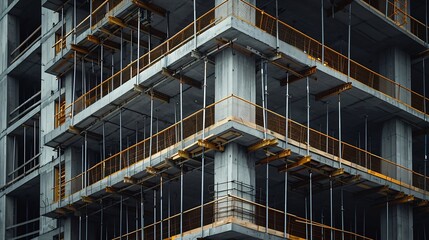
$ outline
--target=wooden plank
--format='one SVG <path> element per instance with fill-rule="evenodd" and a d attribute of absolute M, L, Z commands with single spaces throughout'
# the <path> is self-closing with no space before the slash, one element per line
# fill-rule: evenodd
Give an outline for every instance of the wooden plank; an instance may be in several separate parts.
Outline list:
<path fill-rule="evenodd" d="M 269 163 L 276 160 L 286 158 L 290 156 L 291 155 L 291 151 L 290 149 L 286 149 L 280 152 L 275 154 L 276 155 L 270 156 L 260 161 L 259 161 L 258 165 L 263 164 Z"/>
<path fill-rule="evenodd" d="M 224 146 L 210 142 L 211 141 L 199 139 L 197 145 L 198 143 L 198 146 L 213 150 L 223 152 L 224 150 Z"/>
<path fill-rule="evenodd" d="M 162 70 L 162 74 L 169 77 L 173 78 L 182 82 L 193 87 L 200 89 L 202 88 L 202 86 L 201 82 L 189 77 L 188 77 L 184 75 L 177 74 L 176 75 L 174 71 L 167 68 L 163 68 Z"/>
<path fill-rule="evenodd" d="M 248 147 L 248 152 L 252 152 L 263 148 L 267 148 L 268 147 L 277 145 L 278 143 L 277 139 L 264 139 Z"/>
<path fill-rule="evenodd" d="M 160 16 L 165 17 L 167 13 L 167 10 L 159 6 L 152 3 L 140 1 L 141 0 L 132 0 L 132 2 L 136 5 L 141 8 L 143 8 L 156 14 Z"/>
<path fill-rule="evenodd" d="M 316 73 L 317 68 L 314 66 L 305 69 L 301 71 L 296 71 L 297 74 L 289 77 L 289 84 L 297 81 L 312 75 Z M 287 83 L 287 78 L 283 78 L 285 79 L 281 79 L 280 82 L 281 86 L 285 86 Z"/>
<path fill-rule="evenodd" d="M 289 171 L 289 170 L 303 165 L 311 161 L 311 156 L 303 156 L 297 161 L 293 163 L 282 166 L 278 168 L 278 171 L 281 172 Z"/>
<path fill-rule="evenodd" d="M 337 95 L 352 88 L 352 83 L 350 82 L 348 83 L 342 84 L 326 90 L 315 95 L 315 97 L 316 101 L 319 101 L 330 96 Z"/>

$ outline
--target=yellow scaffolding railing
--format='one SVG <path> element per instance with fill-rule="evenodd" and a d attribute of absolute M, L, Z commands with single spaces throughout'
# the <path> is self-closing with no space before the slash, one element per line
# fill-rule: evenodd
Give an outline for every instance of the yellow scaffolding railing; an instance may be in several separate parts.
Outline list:
<path fill-rule="evenodd" d="M 255 230 L 265 232 L 266 216 L 266 206 L 262 204 L 242 198 L 236 196 L 230 195 L 213 200 L 203 205 L 204 210 L 204 228 L 215 227 L 224 224 L 230 223 L 243 224 L 247 227 Z M 180 218 L 181 214 L 179 213 L 150 224 L 143 227 L 144 239 L 160 238 L 165 239 L 179 239 L 180 229 Z M 332 233 L 335 240 L 344 234 L 345 239 L 371 240 L 372 239 L 352 232 L 339 229 L 314 221 L 312 221 L 314 239 L 330 239 Z M 287 220 L 287 239 L 305 239 L 307 235 L 306 229 L 310 229 L 310 220 L 286 212 Z M 285 212 L 276 208 L 268 207 L 268 232 L 280 237 L 284 237 L 285 216 Z M 188 231 L 201 228 L 200 223 L 201 206 L 197 206 L 182 212 L 183 222 L 183 235 L 187 235 L 198 231 Z M 142 233 L 142 229 L 140 228 L 112 239 L 115 240 L 127 238 L 132 239 L 139 239 Z"/>
<path fill-rule="evenodd" d="M 68 118 L 72 116 L 71 112 L 74 110 L 74 114 L 77 114 L 129 80 L 137 74 L 144 70 L 163 57 L 192 39 L 194 38 L 193 27 L 193 22 L 179 32 L 158 46 L 106 79 L 101 83 L 79 97 L 73 102 L 66 106 L 65 110 L 54 117 L 57 119 L 62 119 L 64 115 Z M 355 61 L 350 60 L 350 78 L 368 86 L 399 102 L 420 112 L 427 114 L 427 110 L 423 107 L 429 104 L 428 98 L 403 86 L 388 78 L 362 65 Z M 318 60 L 322 59 L 322 44 L 316 40 L 283 22 L 279 20 L 279 39 L 305 52 L 312 59 Z M 276 37 L 277 30 L 276 25 L 276 18 L 242 0 L 241 11 L 246 12 L 255 12 L 256 22 L 251 22 L 246 19 L 240 18 L 240 14 L 230 13 L 230 14 Z M 348 74 L 348 57 L 324 45 L 324 64 L 334 70 L 346 75 Z M 217 17 L 215 13 L 220 8 L 227 8 L 226 0 L 197 19 L 197 34 L 200 34 L 223 19 L 228 16 Z M 140 61 L 139 65 L 140 69 L 137 71 L 137 61 Z M 410 22 L 417 22 L 417 20 L 413 20 Z"/>
<path fill-rule="evenodd" d="M 202 130 L 202 108 L 196 112 L 167 128 L 143 140 L 138 143 L 123 150 L 101 161 L 80 174 L 66 181 L 62 186 L 66 189 L 63 199 L 79 191 L 85 187 L 93 184 L 111 175 L 141 162 L 149 160 L 149 143 L 151 138 L 153 140 L 152 149 L 152 154 L 155 154 L 180 142 L 180 125 L 183 121 L 184 139 L 198 133 Z M 358 168 L 362 171 L 366 171 L 369 174 L 382 178 L 387 181 L 399 185 L 404 188 L 412 189 L 414 187 L 422 189 L 429 184 L 429 178 L 419 173 L 369 152 L 342 141 L 341 143 L 342 153 L 342 162 L 348 161 L 351 168 Z M 310 151 L 323 153 L 327 157 L 334 161 L 339 161 L 338 153 L 339 145 L 339 140 L 323 133 L 310 128 Z M 206 128 L 215 124 L 215 109 L 218 104 L 224 101 L 238 101 L 241 106 L 248 105 L 255 107 L 255 123 L 250 123 L 249 126 L 262 128 L 263 124 L 261 107 L 248 101 L 232 95 L 210 105 L 206 109 Z M 288 139 L 290 144 L 300 147 L 307 142 L 307 127 L 290 119 L 287 124 L 289 124 Z M 273 133 L 278 134 L 279 139 L 284 140 L 286 121 L 285 117 L 273 111 L 267 109 L 267 128 Z M 243 120 L 239 122 L 246 124 Z M 53 190 L 58 189 L 56 185 Z"/>
<path fill-rule="evenodd" d="M 369 6 L 375 9 L 399 26 L 402 26 L 403 28 L 419 38 L 420 39 L 426 42 L 427 38 L 428 31 L 426 24 L 420 21 L 409 14 L 408 9 L 408 1 L 404 0 L 400 1 L 396 0 L 393 2 L 386 0 L 376 0 L 378 1 L 370 0 L 361 0 Z"/>

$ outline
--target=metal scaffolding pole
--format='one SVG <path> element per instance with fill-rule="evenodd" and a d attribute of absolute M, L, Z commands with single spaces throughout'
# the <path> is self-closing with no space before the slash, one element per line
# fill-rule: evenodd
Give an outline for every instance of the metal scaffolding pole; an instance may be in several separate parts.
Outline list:
<path fill-rule="evenodd" d="M 122 85 L 123 77 L 123 70 L 122 72 L 123 66 L 123 30 L 121 27 L 120 34 L 120 85 Z"/>
<path fill-rule="evenodd" d="M 181 184 L 180 189 L 180 239 L 183 239 L 183 180 L 184 176 L 183 171 L 183 164 L 181 167 L 180 184 Z"/>
<path fill-rule="evenodd" d="M 386 207 L 386 239 L 389 239 L 389 200 L 387 196 Z"/>
<path fill-rule="evenodd" d="M 138 12 L 137 35 L 137 69 L 136 84 L 138 85 L 140 81 L 139 77 L 140 67 L 140 38 L 141 32 L 140 34 L 141 24 L 141 10 L 139 7 Z"/>
<path fill-rule="evenodd" d="M 27 127 L 28 126 L 24 125 L 23 130 L 23 157 L 24 165 L 23 163 L 24 169 L 24 173 L 25 171 L 25 166 L 27 158 L 26 143 L 27 145 L 27 132 L 26 134 Z"/>
<path fill-rule="evenodd" d="M 160 179 L 160 239 L 163 240 L 163 178 L 161 174 Z"/>
<path fill-rule="evenodd" d="M 144 240 L 144 201 L 143 190 L 143 186 L 141 186 L 140 193 L 140 206 L 141 204 L 140 209 L 140 222 L 141 236 L 141 240 Z"/>
<path fill-rule="evenodd" d="M 429 35 L 428 30 L 429 32 L 428 19 L 428 0 L 425 1 L 425 7 L 426 5 L 425 10 L 426 8 L 425 13 L 425 17 L 426 33 L 426 44 L 428 44 L 429 42 Z"/>
<path fill-rule="evenodd" d="M 321 38 L 322 50 L 322 54 L 321 58 L 322 60 L 322 64 L 326 63 L 325 62 L 324 58 L 325 56 L 325 47 L 324 28 L 324 0 L 321 0 Z"/>
<path fill-rule="evenodd" d="M 180 92 L 180 135 L 181 147 L 183 150 L 184 146 L 183 139 L 184 139 L 183 132 L 183 83 L 184 82 L 180 81 L 180 88 L 179 86 Z"/>
<path fill-rule="evenodd" d="M 153 93 L 151 93 L 150 100 L 150 133 L 149 140 L 149 165 L 152 166 L 152 153 L 153 135 L 153 112 L 154 104 L 153 97 Z"/>
<path fill-rule="evenodd" d="M 100 202 L 101 206 L 100 219 L 100 240 L 104 239 L 103 238 L 103 219 L 104 221 L 103 216 L 103 203 L 101 198 Z"/>
<path fill-rule="evenodd" d="M 341 157 L 342 159 L 342 137 L 341 120 L 341 94 L 338 94 L 338 124 L 339 130 L 338 135 L 339 135 L 338 139 L 339 145 L 338 154 L 339 168 L 342 168 Z"/>
<path fill-rule="evenodd" d="M 286 99 L 285 120 L 285 148 L 288 149 L 288 142 L 289 122 L 289 72 L 287 72 L 286 75 Z M 284 237 L 286 240 L 287 236 L 287 210 L 288 190 L 288 171 L 285 171 L 285 175 L 284 198 Z M 287 167 L 287 159 L 285 159 L 286 165 Z"/>
<path fill-rule="evenodd" d="M 266 93 L 266 62 L 267 61 L 263 60 L 261 62 L 261 86 L 262 94 L 261 92 L 262 101 L 263 115 L 264 139 L 267 139 L 267 125 L 266 120 L 267 122 L 266 113 L 266 105 L 265 101 Z"/>
<path fill-rule="evenodd" d="M 351 58 L 350 60 L 351 54 L 351 17 L 352 5 L 350 2 L 349 7 L 348 24 L 348 58 L 347 81 L 348 83 L 350 80 L 350 70 Z"/>
<path fill-rule="evenodd" d="M 77 239 L 81 240 L 82 238 L 82 217 L 83 216 L 79 215 L 79 231 L 78 229 L 79 234 L 79 238 Z"/>
<path fill-rule="evenodd" d="M 123 198 L 121 195 L 120 200 L 120 212 L 119 227 L 119 234 L 121 240 L 122 238 L 122 229 L 123 213 Z"/>
<path fill-rule="evenodd" d="M 76 79 L 76 63 L 77 59 L 76 58 L 77 53 L 75 50 L 73 56 L 74 61 L 73 66 L 73 82 L 71 92 L 72 98 L 71 102 L 72 101 L 71 119 L 71 124 L 72 126 L 74 122 L 74 118 L 75 102 L 75 97 Z M 61 104 L 61 103 L 62 102 L 58 103 Z"/>
<path fill-rule="evenodd" d="M 201 161 L 201 167 L 202 165 L 201 171 L 201 213 L 200 217 L 201 233 L 201 238 L 204 238 L 204 233 L 203 229 L 204 223 L 204 181 L 205 161 L 205 150 L 203 146 Z M 205 137 L 205 133 L 206 115 L 206 107 L 207 77 L 207 66 L 208 60 L 206 57 L 204 60 L 204 73 L 203 94 L 203 110 L 202 115 L 203 113 L 202 122 L 202 138 L 204 141 Z"/>
<path fill-rule="evenodd" d="M 333 232 L 333 226 L 334 228 L 333 223 L 333 189 L 332 182 L 332 178 L 330 175 L 330 182 L 329 180 L 330 184 L 330 239 L 332 240 L 334 239 Z"/>
<path fill-rule="evenodd" d="M 133 31 L 134 30 L 130 29 L 130 63 L 134 62 L 133 61 Z M 132 76 L 133 70 L 133 64 L 130 64 L 130 76 Z"/>
<path fill-rule="evenodd" d="M 120 147 L 119 145 L 120 154 L 119 165 L 119 169 L 122 169 L 122 151 L 123 147 L 122 138 L 122 109 L 120 109 L 119 112 L 119 143 Z"/>
<path fill-rule="evenodd" d="M 427 142 L 428 144 L 427 137 L 427 133 L 425 133 L 424 140 L 424 175 L 425 179 L 424 184 L 424 188 L 425 192 L 427 188 L 427 183 L 426 179 L 427 173 L 427 162 L 428 158 L 427 149 Z M 425 113 L 427 112 L 426 99 L 426 80 L 425 61 L 425 57 L 422 61 L 423 80 L 423 88 L 424 102 L 423 104 Z M 425 121 L 426 119 L 426 114 L 424 116 Z M 427 5 L 427 0 L 426 3 Z M 427 13 L 427 8 L 426 11 Z"/>
<path fill-rule="evenodd" d="M 100 46 L 100 78 L 101 88 L 101 92 L 100 96 L 103 97 L 103 92 L 104 94 L 103 87 L 104 89 L 103 78 L 104 62 L 104 46 L 102 43 Z"/>
<path fill-rule="evenodd" d="M 155 225 L 157 218 L 157 199 L 156 197 L 157 193 L 155 189 L 153 191 L 153 205 L 154 209 L 153 214 L 153 224 L 154 222 L 153 226 L 154 230 L 153 239 L 156 240 L 157 230 L 156 223 Z"/>
<path fill-rule="evenodd" d="M 363 216 L 363 235 L 365 238 L 366 234 L 366 210 L 364 207 Z"/>
<path fill-rule="evenodd" d="M 306 218 L 305 225 L 305 229 L 306 239 L 309 239 L 308 228 L 308 208 L 307 197 L 305 197 L 305 220 Z"/>
<path fill-rule="evenodd" d="M 86 217 L 85 222 L 85 240 L 88 240 L 88 212 L 87 207 L 85 212 L 86 214 L 85 219 Z"/>
<path fill-rule="evenodd" d="M 168 238 L 172 237 L 170 235 L 171 228 L 170 230 L 171 226 L 170 224 L 171 210 L 171 197 L 170 199 L 171 195 L 170 196 L 171 188 L 171 182 L 169 182 L 168 187 Z"/>
<path fill-rule="evenodd" d="M 306 85 L 307 103 L 307 136 L 306 151 L 306 155 L 308 156 L 310 155 L 309 151 L 310 143 L 310 137 L 309 139 L 310 133 L 310 92 L 309 81 L 309 77 L 306 77 Z"/>
<path fill-rule="evenodd" d="M 194 49 L 197 49 L 197 27 L 196 22 L 197 18 L 196 7 L 196 0 L 193 0 L 193 15 L 194 19 L 193 23 L 194 35 Z"/>
<path fill-rule="evenodd" d="M 329 153 L 329 102 L 326 102 L 326 152 Z"/>
<path fill-rule="evenodd" d="M 84 179 L 85 193 L 87 196 L 87 184 L 88 186 L 87 177 L 88 161 L 88 145 L 87 136 L 87 132 L 85 132 L 84 141 L 84 147 L 85 145 L 84 154 Z"/>
<path fill-rule="evenodd" d="M 278 4 L 278 0 L 275 1 L 276 17 L 276 51 L 278 51 L 279 47 L 279 19 Z"/>
<path fill-rule="evenodd" d="M 344 202 L 343 191 L 343 187 L 341 187 L 341 220 L 342 240 L 344 240 L 345 235 L 344 234 Z"/>
<path fill-rule="evenodd" d="M 364 143 L 365 147 L 365 167 L 368 168 L 368 152 L 367 154 L 368 148 L 368 115 L 365 115 L 365 139 Z"/>
<path fill-rule="evenodd" d="M 310 240 L 314 239 L 313 238 L 313 208 L 312 201 L 313 203 L 312 194 L 312 171 L 309 171 L 309 203 L 309 207 L 310 225 Z"/>

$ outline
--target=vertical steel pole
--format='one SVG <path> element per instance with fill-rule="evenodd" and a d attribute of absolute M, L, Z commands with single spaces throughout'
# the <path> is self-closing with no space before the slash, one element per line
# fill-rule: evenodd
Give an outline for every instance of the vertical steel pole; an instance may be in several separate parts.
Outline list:
<path fill-rule="evenodd" d="M 312 203 L 313 201 L 312 196 L 312 171 L 310 171 L 309 174 L 309 202 L 309 207 L 310 225 L 310 239 L 312 240 L 313 238 L 313 208 Z"/>
<path fill-rule="evenodd" d="M 103 79 L 104 62 L 104 46 L 102 43 L 100 46 L 100 74 L 101 92 L 100 96 L 103 97 L 103 93 L 105 92 L 103 90 L 104 86 L 103 81 L 104 77 Z"/>
<path fill-rule="evenodd" d="M 160 239 L 163 240 L 163 178 L 161 174 L 160 179 Z"/>
<path fill-rule="evenodd" d="M 341 220 L 342 240 L 344 240 L 345 235 L 344 234 L 344 204 L 343 200 L 344 202 L 343 191 L 343 187 L 341 187 Z"/>
<path fill-rule="evenodd" d="M 100 240 L 103 240 L 103 219 L 104 221 L 103 216 L 103 208 L 104 210 L 103 206 L 102 199 L 100 203 L 101 203 L 100 221 Z"/>
<path fill-rule="evenodd" d="M 338 120 L 339 134 L 338 132 L 339 138 L 338 137 L 339 143 L 338 156 L 339 164 L 339 168 L 342 168 L 341 157 L 342 159 L 342 137 L 341 120 L 341 96 L 342 95 L 338 94 Z"/>
<path fill-rule="evenodd" d="M 200 217 L 201 233 L 201 238 L 204 238 L 204 233 L 203 229 L 204 223 L 204 181 L 205 161 L 205 149 L 203 148 L 201 162 L 202 167 L 201 172 L 201 213 Z M 207 66 L 208 60 L 206 57 L 204 60 L 204 73 L 203 94 L 203 105 L 202 134 L 202 138 L 204 141 L 205 137 L 205 133 L 206 115 L 206 103 L 207 73 Z"/>
<path fill-rule="evenodd" d="M 184 146 L 183 139 L 184 139 L 183 130 L 183 83 L 184 82 L 180 81 L 180 88 L 179 86 L 180 92 L 180 135 L 181 147 L 183 150 Z"/>
<path fill-rule="evenodd" d="M 140 38 L 141 32 L 140 34 L 141 22 L 141 11 L 142 10 L 138 9 L 138 16 L 137 37 L 137 69 L 136 84 L 138 85 L 140 81 L 139 82 L 140 64 Z"/>
<path fill-rule="evenodd" d="M 123 70 L 122 72 L 123 68 L 123 30 L 121 27 L 120 34 L 120 85 L 122 85 L 123 79 Z"/>
<path fill-rule="evenodd" d="M 265 98 L 266 94 L 265 87 L 266 89 L 265 82 L 265 68 L 266 64 L 265 60 L 262 60 L 261 63 L 261 89 L 262 105 L 263 115 L 264 139 L 267 139 L 267 128 L 266 117 Z"/>
<path fill-rule="evenodd" d="M 141 236 L 141 240 L 144 240 L 144 201 L 143 190 L 143 186 L 141 186 L 140 193 L 140 206 L 141 204 L 140 209 L 140 217 L 141 221 L 140 222 Z"/>
<path fill-rule="evenodd" d="M 81 240 L 82 238 L 82 217 L 83 216 L 79 215 L 79 231 L 78 229 L 79 234 L 79 238 L 77 239 Z"/>
<path fill-rule="evenodd" d="M 308 228 L 308 208 L 307 197 L 305 197 L 305 229 L 306 239 L 309 239 Z"/>
<path fill-rule="evenodd" d="M 183 164 L 181 167 L 181 173 L 180 182 L 181 186 L 180 187 L 180 239 L 183 239 L 183 180 L 184 176 L 183 171 Z"/>
<path fill-rule="evenodd" d="M 287 150 L 288 148 L 288 141 L 289 121 L 289 72 L 287 72 L 286 80 L 286 99 L 285 120 L 285 144 Z M 285 187 L 284 192 L 285 190 L 285 197 L 284 195 L 285 200 L 284 207 L 284 236 L 285 240 L 287 237 L 287 210 L 288 190 L 288 171 L 285 171 Z M 285 159 L 286 163 L 286 167 L 287 165 L 287 159 Z"/>
<path fill-rule="evenodd" d="M 154 232 L 153 239 L 156 240 L 157 230 L 156 226 L 157 214 L 157 200 L 156 198 L 157 194 L 155 188 L 153 191 L 153 201 L 154 209 L 153 220 L 154 226 L 153 224 L 154 230 Z"/>
<path fill-rule="evenodd" d="M 152 154 L 153 136 L 153 112 L 154 104 L 153 97 L 153 93 L 151 93 L 150 100 L 150 128 L 149 145 L 149 165 L 152 166 Z"/>
<path fill-rule="evenodd" d="M 365 115 L 365 143 L 364 141 L 365 147 L 365 167 L 368 168 L 368 152 L 367 154 L 368 150 L 368 115 Z"/>
<path fill-rule="evenodd" d="M 85 173 L 84 176 L 85 190 L 85 194 L 87 194 L 87 188 L 88 184 L 87 180 L 88 178 L 87 174 L 88 164 L 88 145 L 87 136 L 87 132 L 85 132 L 84 140 L 85 142 L 84 160 L 84 165 L 85 163 L 84 169 Z"/>
<path fill-rule="evenodd" d="M 329 153 L 329 136 L 328 138 L 329 134 L 329 102 L 326 102 L 326 152 Z"/>
<path fill-rule="evenodd" d="M 348 65 L 347 74 L 348 72 L 347 78 L 348 83 L 350 80 L 350 72 L 351 58 L 350 60 L 351 54 L 351 17 L 352 5 L 350 2 L 349 6 L 349 10 L 348 27 Z"/>
<path fill-rule="evenodd" d="M 321 0 L 321 32 L 322 30 L 321 36 L 322 52 L 321 51 L 322 57 L 321 56 L 322 61 L 322 64 L 325 64 L 325 46 L 324 29 L 324 0 Z"/>
<path fill-rule="evenodd" d="M 196 0 L 193 0 L 193 11 L 194 19 L 193 23 L 194 33 L 194 49 L 197 49 L 197 26 L 196 19 L 197 21 L 196 5 Z"/>
<path fill-rule="evenodd" d="M 119 168 L 118 170 L 122 169 L 122 151 L 123 147 L 122 138 L 122 109 L 120 109 L 119 114 L 119 143 L 120 147 L 119 145 L 120 155 L 119 164 Z"/>
<path fill-rule="evenodd" d="M 310 96 L 309 77 L 306 77 L 306 84 L 307 102 L 307 132 L 306 155 L 308 156 L 310 155 L 309 151 L 310 143 Z"/>
<path fill-rule="evenodd" d="M 278 4 L 278 0 L 275 1 L 276 15 L 276 49 L 278 52 L 279 46 L 279 17 Z"/>
<path fill-rule="evenodd" d="M 119 227 L 119 234 L 121 240 L 122 238 L 122 230 L 123 214 L 123 198 L 121 195 L 120 200 L 120 212 Z"/>
<path fill-rule="evenodd" d="M 26 143 L 27 145 L 27 132 L 26 134 L 27 127 L 28 126 L 24 125 L 23 130 L 23 152 L 24 168 L 24 173 L 25 171 L 25 166 L 27 158 Z"/>
<path fill-rule="evenodd" d="M 332 240 L 334 239 L 333 232 L 333 226 L 334 228 L 333 223 L 333 190 L 332 177 L 330 177 L 330 239 Z"/>

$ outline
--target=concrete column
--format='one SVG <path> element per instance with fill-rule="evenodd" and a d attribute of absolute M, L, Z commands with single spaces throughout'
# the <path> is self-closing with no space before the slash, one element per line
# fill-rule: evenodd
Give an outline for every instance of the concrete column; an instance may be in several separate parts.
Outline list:
<path fill-rule="evenodd" d="M 225 148 L 225 152 L 218 152 L 215 154 L 214 169 L 214 184 L 215 198 L 221 198 L 228 195 L 232 195 L 254 201 L 255 189 L 255 162 L 247 152 L 247 148 L 236 143 L 229 143 Z M 256 99 L 255 61 L 254 57 L 244 55 L 228 47 L 216 56 L 215 75 L 215 102 L 232 95 L 240 97 L 254 103 Z M 248 103 L 232 98 L 231 98 L 215 106 L 215 120 L 218 121 L 230 117 L 238 118 L 244 121 L 254 123 L 255 121 L 255 107 Z M 219 202 L 215 208 L 216 216 L 216 220 L 233 216 L 248 221 L 253 221 L 254 206 L 233 201 L 232 200 Z"/>
<path fill-rule="evenodd" d="M 232 95 L 240 97 L 251 102 L 255 102 L 256 98 L 255 60 L 254 57 L 246 56 L 239 53 L 230 48 L 229 48 L 219 53 L 216 57 L 215 77 L 215 101 L 218 101 L 224 98 Z M 255 122 L 255 108 L 249 104 L 235 99 L 231 98 L 217 105 L 216 104 L 215 120 L 218 121 L 228 117 L 233 116 L 249 122 Z"/>
<path fill-rule="evenodd" d="M 406 123 L 399 119 L 391 119 L 383 124 L 382 133 L 381 156 L 407 168 L 412 170 L 412 128 Z M 381 209 L 381 239 L 413 239 L 413 208 L 407 203 L 389 206 L 388 219 L 386 215 L 386 209 Z M 412 174 L 392 164 L 382 163 L 381 166 L 381 172 L 388 176 L 409 184 L 412 184 Z"/>
<path fill-rule="evenodd" d="M 386 49 L 380 56 L 379 63 L 379 72 L 383 75 L 399 84 L 404 87 L 411 89 L 411 61 L 410 57 L 407 53 L 400 49 L 396 48 Z M 385 93 L 398 99 L 407 104 L 411 105 L 411 94 L 407 91 L 385 81 L 380 81 L 380 90 Z"/>
<path fill-rule="evenodd" d="M 399 119 L 391 119 L 383 124 L 382 131 L 381 157 L 385 158 L 409 169 L 412 169 L 412 128 L 406 123 Z M 381 164 L 382 170 L 381 168 L 382 173 L 389 176 L 404 182 L 411 184 L 412 180 L 412 176 L 410 172 L 397 167 L 392 164 L 385 164 Z"/>
<path fill-rule="evenodd" d="M 217 9 L 215 13 L 217 18 L 218 17 L 223 17 L 234 16 L 244 21 L 246 21 L 252 24 L 256 23 L 255 22 L 255 9 L 250 6 L 242 1 L 238 0 L 229 0 Z M 256 6 L 256 0 L 245 0 L 245 1 L 254 6 Z M 215 5 L 217 6 L 226 1 L 224 0 L 215 0 Z"/>

